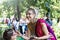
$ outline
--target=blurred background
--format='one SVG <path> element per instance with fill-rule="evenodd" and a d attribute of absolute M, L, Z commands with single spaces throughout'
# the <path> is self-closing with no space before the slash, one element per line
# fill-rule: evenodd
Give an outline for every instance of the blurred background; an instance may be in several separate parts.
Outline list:
<path fill-rule="evenodd" d="M 36 16 L 36 18 L 46 18 L 46 16 L 49 16 L 50 19 L 51 19 L 52 22 L 52 27 L 53 27 L 55 33 L 56 34 L 57 40 L 60 40 L 60 0 L 0 0 L 0 40 L 2 40 L 2 36 L 5 29 L 7 29 L 10 28 L 11 24 L 13 18 L 17 18 L 18 19 L 18 22 L 20 20 L 21 17 L 23 18 L 24 17 L 26 16 L 25 14 L 27 9 L 31 7 L 31 8 L 37 9 L 35 10 L 38 16 Z M 7 20 L 9 20 L 7 21 Z M 8 22 L 8 23 L 7 22 Z"/>

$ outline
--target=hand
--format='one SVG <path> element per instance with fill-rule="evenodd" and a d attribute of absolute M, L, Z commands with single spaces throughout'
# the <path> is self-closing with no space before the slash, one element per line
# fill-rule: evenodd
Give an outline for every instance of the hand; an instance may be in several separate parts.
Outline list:
<path fill-rule="evenodd" d="M 54 38 L 54 37 L 50 32 L 50 38 Z"/>
<path fill-rule="evenodd" d="M 52 36 L 51 34 L 50 38 L 54 38 L 53 34 Z"/>
<path fill-rule="evenodd" d="M 33 37 L 36 39 L 41 40 L 41 38 L 39 37 Z"/>
<path fill-rule="evenodd" d="M 22 36 L 22 34 L 18 31 L 16 31 L 17 35 L 18 36 Z"/>
<path fill-rule="evenodd" d="M 31 39 L 30 38 L 26 36 L 22 35 L 21 37 L 22 37 L 27 40 Z"/>
<path fill-rule="evenodd" d="M 40 39 L 38 37 L 34 37 L 36 39 Z"/>

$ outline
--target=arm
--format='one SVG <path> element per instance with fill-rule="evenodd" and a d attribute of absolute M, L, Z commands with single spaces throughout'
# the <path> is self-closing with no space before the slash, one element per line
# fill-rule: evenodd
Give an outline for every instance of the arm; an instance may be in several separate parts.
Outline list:
<path fill-rule="evenodd" d="M 34 37 L 37 39 L 46 39 L 50 38 L 50 36 L 47 28 L 45 23 L 41 23 L 43 32 L 45 33 L 45 35 L 41 37 Z"/>
<path fill-rule="evenodd" d="M 17 36 L 21 36 L 23 38 L 29 40 L 27 39 L 31 39 L 25 35 L 23 35 L 18 31 L 16 31 L 17 35 Z"/>
<path fill-rule="evenodd" d="M 27 30 L 25 35 L 19 35 L 25 39 L 29 40 L 30 38 L 30 30 L 28 28 L 28 32 Z"/>

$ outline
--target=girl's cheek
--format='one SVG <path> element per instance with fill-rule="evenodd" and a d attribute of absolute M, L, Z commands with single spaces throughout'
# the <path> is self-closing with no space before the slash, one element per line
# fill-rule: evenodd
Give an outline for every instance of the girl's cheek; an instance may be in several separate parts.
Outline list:
<path fill-rule="evenodd" d="M 16 39 L 17 36 L 15 35 L 16 36 L 12 36 L 11 39 L 14 39 L 12 40 Z"/>

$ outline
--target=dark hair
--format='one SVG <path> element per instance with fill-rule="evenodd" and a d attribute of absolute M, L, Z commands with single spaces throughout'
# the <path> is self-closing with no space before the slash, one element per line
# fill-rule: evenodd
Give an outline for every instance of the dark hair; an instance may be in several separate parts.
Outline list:
<path fill-rule="evenodd" d="M 6 40 L 11 40 L 11 36 L 13 35 L 13 30 L 12 29 L 8 29 L 4 31 L 6 32 L 3 33 L 3 39 Z"/>
<path fill-rule="evenodd" d="M 33 13 L 36 14 L 35 10 L 33 8 L 29 8 L 26 13 L 31 10 L 32 10 Z"/>

